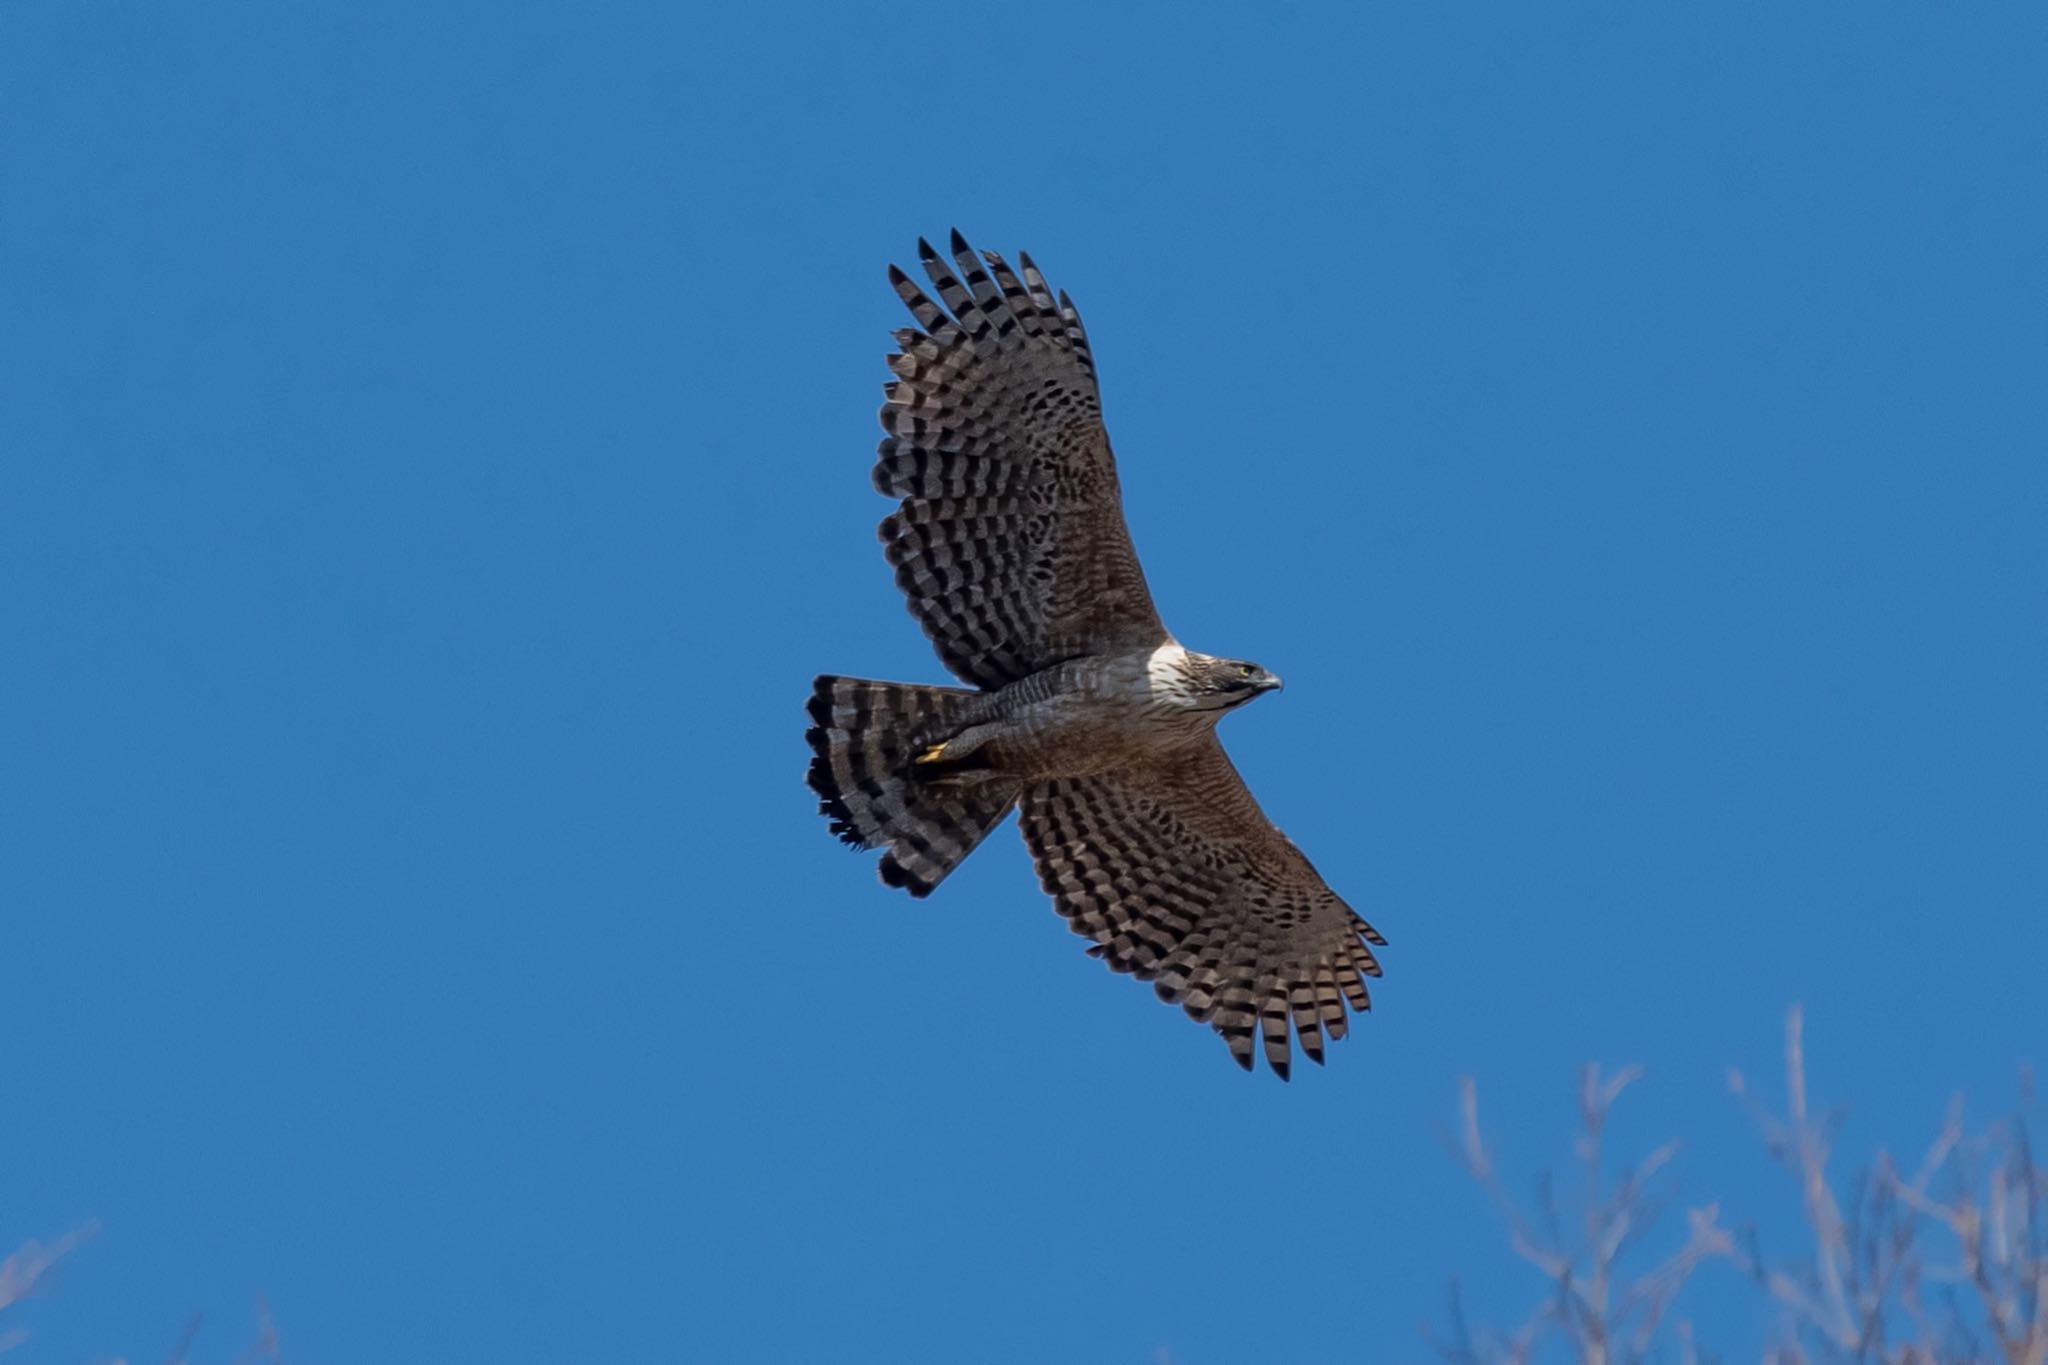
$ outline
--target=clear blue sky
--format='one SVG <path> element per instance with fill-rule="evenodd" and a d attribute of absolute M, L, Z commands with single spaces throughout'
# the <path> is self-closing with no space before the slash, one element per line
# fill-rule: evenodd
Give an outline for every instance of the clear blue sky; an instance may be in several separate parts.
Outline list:
<path fill-rule="evenodd" d="M 51 1296 L 22 1311 L 25 1362 L 162 1357 L 198 1310 L 203 1358 L 229 1359 L 265 1292 L 295 1361 L 631 1361 L 1307 1362 L 1415 1359 L 1453 1271 L 1500 1317 L 1541 1296 L 1436 1136 L 1472 1073 L 1515 1171 L 1564 1157 L 1573 1069 L 1589 1058 L 1650 1066 L 1617 1137 L 1627 1147 L 1683 1134 L 1682 1193 L 1740 1221 L 1784 1206 L 1720 1079 L 1729 1063 L 1770 1074 L 1785 1006 L 1806 1003 L 1818 1087 L 1853 1104 L 1847 1151 L 1922 1140 L 1958 1087 L 1988 1114 L 2048 1037 L 2048 659 L 2045 20 L 2037 6 L 1229 6 L 13 5 L 0 12 L 0 993 L 0 1247 L 102 1220 Z M 1225 725 L 1225 740 L 1269 810 L 1391 942 L 1375 1015 L 1291 1086 L 1238 1072 L 1214 1038 L 1082 956 L 1004 831 L 927 903 L 909 902 L 829 838 L 804 787 L 803 700 L 815 671 L 941 680 L 880 559 L 868 473 L 893 301 L 882 269 L 956 223 L 983 247 L 1030 250 L 1089 320 L 1136 537 L 1167 621 L 1189 645 L 1266 662 L 1291 685 Z M 1706 1286 L 1709 1336 L 1748 1341 L 1747 1297 Z"/>

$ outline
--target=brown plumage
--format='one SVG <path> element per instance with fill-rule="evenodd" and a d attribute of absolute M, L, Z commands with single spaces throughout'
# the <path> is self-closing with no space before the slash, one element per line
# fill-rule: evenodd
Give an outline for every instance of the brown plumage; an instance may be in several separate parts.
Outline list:
<path fill-rule="evenodd" d="M 1257 665 L 1186 651 L 1161 624 L 1130 541 L 1086 336 L 1072 302 L 1051 291 L 1027 255 L 1014 271 L 995 253 L 975 254 L 956 231 L 949 265 L 921 240 L 920 257 L 943 308 L 894 266 L 889 277 L 920 327 L 897 332 L 874 486 L 901 503 L 879 528 L 897 582 L 945 665 L 974 690 L 820 676 L 810 701 L 811 784 L 835 834 L 854 846 L 883 849 L 882 880 L 927 896 L 1015 805 L 1042 883 L 1061 913 L 1113 969 L 1152 981 L 1158 994 L 1218 1031 L 1242 1066 L 1251 1067 L 1256 1038 L 1275 1073 L 1288 1076 L 1291 1034 L 1312 1061 L 1347 1030 L 1346 1011 L 1370 1008 L 1365 978 L 1381 974 L 1370 947 L 1385 940 L 1348 908 L 1258 807 L 1214 735 L 1221 714 L 1280 684 Z"/>

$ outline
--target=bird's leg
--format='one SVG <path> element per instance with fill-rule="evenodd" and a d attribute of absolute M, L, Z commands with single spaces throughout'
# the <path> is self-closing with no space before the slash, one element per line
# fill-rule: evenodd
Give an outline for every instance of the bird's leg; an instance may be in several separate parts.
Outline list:
<path fill-rule="evenodd" d="M 988 756 L 982 752 L 993 732 L 989 726 L 971 726 L 951 738 L 928 745 L 912 759 L 912 768 L 920 778 L 934 779 L 957 772 L 990 767 Z"/>

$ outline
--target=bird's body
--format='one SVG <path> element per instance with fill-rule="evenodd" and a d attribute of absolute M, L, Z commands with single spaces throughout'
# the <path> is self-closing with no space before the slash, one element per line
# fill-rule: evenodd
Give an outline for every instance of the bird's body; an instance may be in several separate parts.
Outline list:
<path fill-rule="evenodd" d="M 1183 678 L 1187 650 L 1173 643 L 1150 651 L 1132 651 L 1067 660 L 988 693 L 964 710 L 962 731 L 943 740 L 943 752 L 929 760 L 938 769 L 1016 779 L 1079 777 L 1166 760 L 1202 740 L 1222 712 L 1192 706 Z"/>
<path fill-rule="evenodd" d="M 1347 1029 L 1345 1010 L 1370 1007 L 1364 978 L 1380 974 L 1369 945 L 1385 942 L 1329 889 L 1298 849 L 1265 818 L 1214 737 L 1218 718 L 1280 683 L 1257 665 L 1185 650 L 1160 623 L 1128 537 L 1085 333 L 1064 294 L 1055 298 L 1027 256 L 1021 278 L 992 252 L 978 258 L 955 233 L 952 272 L 924 242 L 919 251 L 950 316 L 892 267 L 891 280 L 923 329 L 898 332 L 874 484 L 902 504 L 879 528 L 899 584 L 943 660 L 971 689 L 820 676 L 810 703 L 811 784 L 836 833 L 855 846 L 884 849 L 882 880 L 926 896 L 1014 807 L 1046 890 L 1095 953 L 1218 1030 L 1242 1065 L 1250 1066 L 1255 1031 L 1275 1072 L 1289 1072 L 1289 1027 L 1312 1060 Z"/>

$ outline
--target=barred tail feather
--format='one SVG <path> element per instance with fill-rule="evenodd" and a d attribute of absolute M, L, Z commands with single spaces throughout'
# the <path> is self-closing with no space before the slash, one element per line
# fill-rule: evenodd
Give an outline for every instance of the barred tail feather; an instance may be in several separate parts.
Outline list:
<path fill-rule="evenodd" d="M 967 781 L 923 781 L 912 767 L 917 756 L 958 731 L 963 705 L 982 694 L 962 689 L 882 682 L 825 675 L 817 677 L 807 710 L 813 723 L 806 736 L 813 752 L 808 781 L 834 834 L 853 847 L 886 849 L 879 868 L 881 879 L 918 897 L 927 896 L 1011 810 L 1019 793 L 1016 785 L 989 776 Z"/>

